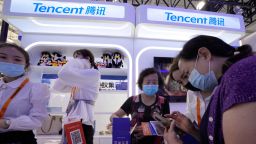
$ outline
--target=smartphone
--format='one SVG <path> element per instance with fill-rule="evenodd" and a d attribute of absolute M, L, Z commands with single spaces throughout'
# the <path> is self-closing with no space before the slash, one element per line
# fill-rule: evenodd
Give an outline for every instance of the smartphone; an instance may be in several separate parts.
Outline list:
<path fill-rule="evenodd" d="M 165 126 L 167 129 L 167 131 L 170 127 L 172 120 L 169 120 L 169 119 L 162 116 L 158 113 L 157 112 L 153 112 L 152 115 L 153 118 L 158 121 L 162 123 L 161 124 Z M 184 133 L 182 130 L 175 126 L 174 129 L 174 130 L 178 135 L 182 136 Z"/>
<path fill-rule="evenodd" d="M 166 118 L 165 118 L 158 113 L 157 112 L 153 112 L 152 117 L 156 120 L 160 122 L 161 122 L 162 126 L 163 125 L 168 129 L 169 129 L 171 122 L 171 120 L 170 120 Z"/>

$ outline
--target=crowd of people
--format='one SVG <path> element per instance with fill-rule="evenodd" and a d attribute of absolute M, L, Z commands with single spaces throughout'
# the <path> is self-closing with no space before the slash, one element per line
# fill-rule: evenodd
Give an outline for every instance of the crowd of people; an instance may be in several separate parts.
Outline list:
<path fill-rule="evenodd" d="M 256 126 L 254 123 L 256 120 L 256 59 L 249 45 L 244 45 L 235 48 L 218 38 L 212 36 L 200 35 L 186 42 L 181 50 L 173 62 L 170 70 L 169 77 L 187 89 L 187 95 L 186 112 L 172 111 L 170 114 L 169 101 L 158 92 L 164 90 L 164 82 L 158 70 L 154 68 L 147 68 L 141 71 L 137 83 L 141 93 L 137 95 L 129 97 L 118 110 L 110 116 L 110 122 L 115 118 L 119 118 L 130 115 L 131 117 L 131 127 L 136 126 L 135 130 L 131 135 L 131 140 L 133 144 L 180 144 L 185 143 L 177 132 L 177 128 L 190 135 L 199 143 L 206 144 L 253 144 L 256 140 Z M 1 75 L 0 84 L 0 143 L 23 143 L 30 144 L 37 143 L 33 130 L 41 126 L 43 120 L 49 115 L 46 108 L 49 100 L 50 94 L 49 87 L 43 84 L 31 82 L 27 72 L 29 69 L 29 54 L 22 48 L 14 44 L 4 43 L 0 43 L 0 71 Z M 62 67 L 58 74 L 58 78 L 54 85 L 53 89 L 63 92 L 70 92 L 71 96 L 67 110 L 67 116 L 68 120 L 75 119 L 80 119 L 82 123 L 85 138 L 87 144 L 93 144 L 94 126 L 93 108 L 99 92 L 100 73 L 94 61 L 94 55 L 88 49 L 82 49 L 74 52 L 73 59 L 69 60 L 67 64 Z M 144 136 L 142 130 L 141 123 L 155 120 L 151 114 L 155 112 L 168 119 L 172 120 L 169 126 L 165 128 L 164 136 Z M 63 133 L 63 139 L 62 143 L 66 143 L 65 133 Z"/>

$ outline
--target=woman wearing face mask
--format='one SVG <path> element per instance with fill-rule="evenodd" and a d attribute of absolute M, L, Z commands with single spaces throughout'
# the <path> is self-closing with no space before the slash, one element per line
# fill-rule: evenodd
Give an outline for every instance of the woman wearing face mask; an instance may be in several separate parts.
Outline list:
<path fill-rule="evenodd" d="M 217 85 L 218 85 L 213 94 L 209 105 L 202 119 L 200 127 L 201 143 L 206 144 L 210 143 L 211 144 L 215 143 L 222 144 L 237 144 L 246 143 L 250 144 L 255 143 L 256 139 L 255 135 L 256 133 L 256 124 L 255 126 L 256 116 L 255 114 L 256 110 L 256 87 L 255 89 L 256 81 L 256 57 L 252 55 L 252 50 L 250 46 L 246 45 L 241 46 L 236 49 L 216 37 L 208 36 L 199 36 L 192 39 L 185 44 L 179 55 L 180 59 L 179 62 L 179 67 L 182 74 L 182 78 L 188 79 L 188 80 L 193 86 L 203 90 L 207 90 Z M 175 136 L 173 129 L 169 129 L 165 134 L 165 137 L 168 142 L 173 144 L 180 143 Z"/>
<path fill-rule="evenodd" d="M 58 78 L 54 85 L 54 89 L 61 91 L 71 91 L 71 97 L 69 105 L 67 109 L 67 118 L 70 119 L 74 118 L 77 119 L 81 119 L 84 131 L 86 142 L 86 144 L 93 144 L 93 139 L 94 131 L 93 127 L 94 119 L 93 115 L 94 104 L 97 98 L 99 91 L 100 72 L 98 70 L 95 64 L 93 55 L 88 49 L 82 49 L 75 51 L 73 55 L 74 59 L 68 61 L 68 63 L 64 65 L 58 74 Z"/>
<path fill-rule="evenodd" d="M 141 72 L 138 80 L 138 84 L 139 88 L 143 91 L 142 93 L 136 96 L 133 96 L 127 99 L 125 103 L 122 105 L 120 109 L 111 115 L 110 120 L 111 122 L 113 118 L 118 117 L 122 117 L 130 114 L 132 118 L 131 122 L 131 126 L 137 125 L 135 132 L 132 136 L 132 143 L 135 144 L 160 144 L 162 140 L 160 137 L 153 136 L 143 137 L 142 130 L 140 126 L 142 122 L 146 122 L 153 121 L 152 114 L 153 112 L 157 112 L 161 114 L 161 115 L 168 114 L 169 114 L 169 103 L 164 97 L 157 95 L 156 94 L 158 90 L 158 88 L 163 86 L 163 80 L 162 80 L 159 72 L 153 68 L 147 68 Z"/>
<path fill-rule="evenodd" d="M 169 115 L 165 115 L 175 120 L 176 124 L 176 126 L 183 130 L 185 132 L 191 135 L 200 142 L 199 131 L 200 123 L 203 116 L 206 110 L 211 99 L 211 96 L 212 90 L 207 91 L 203 91 L 195 87 L 186 79 L 181 78 L 181 74 L 183 74 L 179 71 L 178 62 L 179 58 L 176 58 L 173 62 L 170 71 L 170 79 L 177 81 L 179 83 L 185 87 L 188 91 L 187 90 L 186 112 L 183 114 L 177 111 L 173 112 Z"/>
<path fill-rule="evenodd" d="M 26 71 L 28 70 L 29 66 L 29 56 L 27 52 L 22 48 L 16 45 L 12 44 L 4 43 L 0 43 L 0 72 L 2 76 L 0 80 L 0 143 L 2 143 L 37 144 L 36 140 L 32 130 L 41 127 L 43 120 L 48 116 L 47 109 L 46 109 L 50 95 L 48 87 L 46 85 L 38 83 L 32 83 L 26 75 Z"/>

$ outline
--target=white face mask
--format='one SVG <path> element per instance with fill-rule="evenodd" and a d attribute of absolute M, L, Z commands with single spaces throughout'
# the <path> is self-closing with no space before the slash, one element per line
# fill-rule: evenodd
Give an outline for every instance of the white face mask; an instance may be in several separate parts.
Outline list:
<path fill-rule="evenodd" d="M 91 68 L 91 64 L 88 59 L 82 59 L 76 58 L 76 59 L 79 64 L 80 68 L 85 69 L 90 69 Z"/>
<path fill-rule="evenodd" d="M 213 90 L 218 84 L 218 82 L 214 72 L 213 72 L 210 67 L 211 65 L 209 61 L 209 72 L 206 74 L 201 74 L 196 68 L 197 63 L 198 59 L 198 55 L 196 61 L 194 68 L 191 73 L 188 80 L 193 86 L 197 88 L 203 90 L 201 91 L 206 91 Z"/>

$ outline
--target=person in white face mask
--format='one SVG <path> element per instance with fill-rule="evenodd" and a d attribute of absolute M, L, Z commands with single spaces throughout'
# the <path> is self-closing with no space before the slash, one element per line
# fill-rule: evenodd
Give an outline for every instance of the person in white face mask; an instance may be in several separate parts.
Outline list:
<path fill-rule="evenodd" d="M 3 144 L 9 143 L 22 144 L 37 144 L 34 134 L 32 130 L 41 127 L 43 120 L 48 116 L 47 109 L 46 109 L 50 95 L 49 89 L 46 85 L 39 83 L 32 83 L 26 73 L 29 67 L 29 56 L 27 52 L 22 48 L 14 44 L 4 43 L 0 43 L 0 71 L 1 75 L 0 84 L 0 143 Z"/>
<path fill-rule="evenodd" d="M 152 136 L 143 136 L 141 125 L 141 122 L 147 122 L 152 121 L 155 119 L 151 116 L 153 112 L 157 112 L 163 116 L 164 114 L 168 114 L 170 113 L 168 100 L 161 96 L 157 94 L 159 88 L 162 88 L 164 84 L 160 74 L 156 69 L 152 68 L 145 68 L 140 74 L 138 81 L 138 85 L 140 89 L 142 92 L 138 95 L 129 97 L 119 109 L 111 115 L 110 120 L 112 123 L 112 119 L 116 117 L 122 117 L 126 115 L 131 115 L 131 126 L 133 126 L 137 124 L 135 131 L 131 136 L 132 142 L 132 144 L 161 144 L 163 141 L 162 137 Z"/>
<path fill-rule="evenodd" d="M 170 69 L 170 75 L 169 73 L 170 79 L 171 79 L 176 81 L 182 85 L 187 89 L 186 106 L 186 110 L 184 114 L 178 111 L 174 111 L 169 115 L 165 115 L 175 120 L 175 123 L 177 127 L 178 127 L 188 134 L 192 135 L 198 141 L 200 141 L 200 137 L 198 136 L 201 120 L 208 106 L 211 99 L 212 90 L 210 90 L 204 91 L 200 89 L 193 86 L 187 79 L 183 79 L 181 71 L 179 69 L 178 64 L 179 58 L 176 58 L 172 63 L 172 65 Z M 193 143 L 197 143 L 195 142 L 190 141 L 187 143 Z M 186 138 L 186 134 L 185 136 L 184 140 Z M 184 142 L 185 143 L 188 141 Z"/>
<path fill-rule="evenodd" d="M 200 128 L 200 132 L 197 134 L 200 139 L 200 143 L 205 144 L 239 144 L 243 143 L 250 144 L 254 144 L 256 140 L 256 127 L 255 123 L 256 119 L 256 87 L 255 89 L 256 81 L 256 57 L 251 55 L 253 55 L 251 46 L 247 45 L 243 45 L 236 48 L 233 47 L 222 40 L 216 37 L 204 35 L 200 35 L 188 41 L 184 46 L 178 56 L 179 58 L 179 69 L 181 73 L 181 78 L 186 79 L 195 87 L 205 91 L 209 91 L 216 87 L 213 92 L 212 97 L 201 121 Z M 182 143 L 176 135 L 172 126 L 176 124 L 176 120 L 171 126 L 170 129 L 166 130 L 164 137 L 169 144 L 178 144 Z M 180 119 L 183 119 L 181 115 Z"/>
<path fill-rule="evenodd" d="M 93 126 L 94 120 L 94 105 L 98 95 L 99 91 L 100 77 L 100 73 L 97 68 L 94 61 L 94 56 L 88 49 L 83 49 L 75 51 L 73 55 L 74 59 L 69 60 L 67 64 L 64 65 L 58 74 L 58 78 L 55 83 L 53 87 L 56 90 L 64 92 L 71 91 L 71 97 L 69 105 L 67 109 L 67 118 L 73 118 L 82 120 L 83 128 L 86 141 L 87 144 L 93 144 L 93 140 L 94 130 Z"/>

